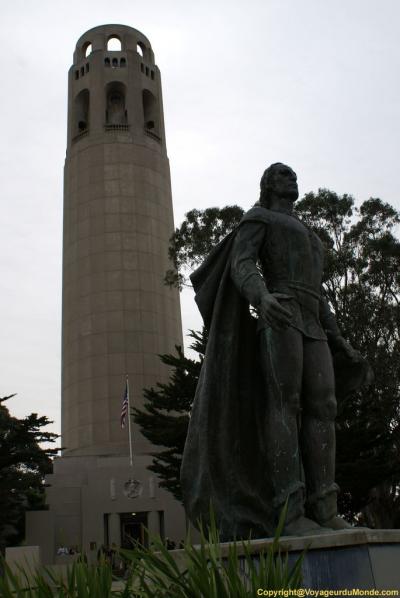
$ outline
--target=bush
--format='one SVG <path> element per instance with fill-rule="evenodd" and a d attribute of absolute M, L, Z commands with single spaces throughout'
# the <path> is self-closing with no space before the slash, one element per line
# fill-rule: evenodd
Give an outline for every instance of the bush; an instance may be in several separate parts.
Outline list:
<path fill-rule="evenodd" d="M 241 598 L 257 596 L 257 588 L 270 589 L 294 589 L 300 587 L 302 580 L 302 554 L 290 568 L 287 554 L 282 555 L 279 541 L 286 515 L 284 508 L 273 541 L 266 552 L 261 554 L 257 560 L 252 559 L 251 541 L 233 542 L 225 547 L 220 544 L 218 531 L 213 516 L 207 534 L 201 529 L 200 545 L 194 547 L 188 538 L 177 559 L 167 549 L 159 538 L 153 538 L 151 548 L 137 547 L 133 550 L 121 550 L 121 555 L 126 564 L 126 580 L 114 584 L 110 563 L 103 559 L 93 566 L 80 560 L 68 568 L 65 577 L 53 574 L 49 568 L 30 577 L 24 570 L 15 576 L 4 563 L 4 575 L 0 582 L 0 594 L 2 598 L 26 597 L 31 598 L 106 598 L 110 597 L 131 598 Z"/>

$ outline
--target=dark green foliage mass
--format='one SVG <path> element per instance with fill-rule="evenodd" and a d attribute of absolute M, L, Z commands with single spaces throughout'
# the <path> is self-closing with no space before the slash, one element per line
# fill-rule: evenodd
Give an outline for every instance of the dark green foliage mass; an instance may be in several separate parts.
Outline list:
<path fill-rule="evenodd" d="M 340 510 L 350 518 L 361 511 L 365 524 L 374 527 L 400 527 L 400 305 L 400 244 L 394 233 L 400 221 L 399 215 L 393 207 L 377 198 L 368 199 L 359 208 L 355 208 L 353 198 L 347 195 L 341 197 L 322 188 L 317 194 L 309 193 L 295 207 L 300 218 L 316 231 L 324 242 L 327 250 L 324 287 L 328 299 L 334 311 L 343 336 L 368 359 L 374 370 L 375 378 L 373 385 L 349 397 L 338 404 L 337 433 L 337 480 L 342 489 Z"/>
<path fill-rule="evenodd" d="M 57 453 L 58 449 L 41 448 L 40 443 L 52 443 L 58 438 L 57 434 L 43 431 L 44 427 L 51 423 L 45 416 L 40 417 L 33 413 L 22 419 L 18 419 L 10 415 L 9 411 L 3 403 L 14 395 L 0 398 L 0 551 L 8 544 L 18 544 L 24 536 L 24 515 L 26 510 L 44 509 L 44 487 L 43 482 L 45 474 L 51 472 L 51 457 Z"/>
<path fill-rule="evenodd" d="M 205 342 L 202 334 L 191 331 L 190 336 L 195 340 L 190 347 L 199 355 L 200 359 L 196 360 L 185 357 L 181 347 L 176 347 L 177 355 L 160 355 L 162 362 L 171 368 L 170 382 L 166 384 L 158 383 L 156 388 L 144 389 L 144 396 L 145 402 L 143 410 L 133 409 L 134 419 L 141 428 L 143 433 L 154 445 L 163 447 L 165 449 L 153 454 L 153 464 L 148 468 L 160 476 L 161 481 L 160 485 L 170 491 L 180 501 L 181 495 L 179 476 L 183 450 L 186 437 L 190 410 L 194 395 L 205 349 Z"/>
<path fill-rule="evenodd" d="M 372 386 L 348 397 L 338 404 L 337 433 L 337 480 L 342 490 L 340 497 L 340 512 L 350 519 L 357 519 L 372 527 L 400 527 L 400 244 L 396 234 L 400 219 L 398 212 L 391 206 L 374 197 L 355 207 L 354 200 L 350 195 L 340 196 L 326 189 L 321 189 L 316 193 L 309 193 L 296 204 L 296 213 L 302 221 L 317 232 L 326 246 L 326 257 L 324 287 L 326 295 L 344 337 L 367 358 L 374 370 L 375 378 Z M 154 442 L 170 448 L 164 453 L 169 460 L 160 461 L 158 471 L 167 487 L 180 497 L 178 470 L 184 444 L 185 430 L 202 360 L 185 369 L 185 358 L 180 350 L 177 357 L 163 356 L 163 361 L 181 372 L 170 380 L 173 386 L 145 392 L 149 402 L 146 408 L 147 418 L 137 419 L 145 434 Z M 209 252 L 240 220 L 244 210 L 237 206 L 218 209 L 192 210 L 171 239 L 170 254 L 177 270 L 166 282 L 180 286 L 186 283 L 188 274 L 204 259 Z M 169 419 L 161 419 L 166 411 Z"/>
<path fill-rule="evenodd" d="M 169 256 L 175 268 L 167 271 L 165 278 L 165 284 L 172 286 L 176 286 L 181 289 L 187 284 L 187 271 L 195 268 L 213 248 L 220 241 L 239 223 L 244 212 L 241 207 L 234 205 L 221 208 L 214 207 L 203 210 L 193 209 L 186 214 L 185 219 L 180 227 L 176 229 L 170 241 Z"/>

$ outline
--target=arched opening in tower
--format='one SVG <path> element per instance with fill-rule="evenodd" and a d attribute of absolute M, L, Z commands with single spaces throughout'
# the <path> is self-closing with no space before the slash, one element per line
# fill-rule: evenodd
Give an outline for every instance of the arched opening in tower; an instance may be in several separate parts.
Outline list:
<path fill-rule="evenodd" d="M 106 87 L 106 125 L 123 125 L 127 124 L 127 112 L 125 107 L 126 103 L 126 88 L 124 84 L 120 82 L 111 82 Z"/>
<path fill-rule="evenodd" d="M 82 49 L 84 57 L 88 57 L 92 52 L 92 46 L 91 42 L 87 42 L 83 47 Z"/>
<path fill-rule="evenodd" d="M 142 94 L 143 104 L 144 122 L 144 126 L 145 130 L 150 131 L 159 136 L 159 117 L 158 102 L 156 97 L 148 90 L 144 89 Z"/>
<path fill-rule="evenodd" d="M 107 46 L 107 51 L 120 51 L 122 50 L 122 46 L 121 41 L 118 36 L 113 35 L 108 39 Z"/>
<path fill-rule="evenodd" d="M 89 123 L 90 97 L 88 89 L 84 89 L 79 92 L 75 99 L 74 106 L 74 134 L 77 135 L 89 130 Z"/>
<path fill-rule="evenodd" d="M 142 42 L 138 42 L 137 45 L 136 50 L 139 55 L 144 58 L 145 58 L 146 52 L 146 48 L 144 44 Z"/>

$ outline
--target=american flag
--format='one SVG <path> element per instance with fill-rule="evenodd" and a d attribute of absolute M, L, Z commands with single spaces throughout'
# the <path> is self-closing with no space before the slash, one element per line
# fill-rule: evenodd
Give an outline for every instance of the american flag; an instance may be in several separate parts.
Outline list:
<path fill-rule="evenodd" d="M 125 390 L 122 403 L 121 416 L 120 420 L 121 424 L 121 428 L 124 428 L 126 423 L 126 417 L 128 413 L 129 399 L 129 395 L 128 380 L 127 378 L 126 383 Z"/>

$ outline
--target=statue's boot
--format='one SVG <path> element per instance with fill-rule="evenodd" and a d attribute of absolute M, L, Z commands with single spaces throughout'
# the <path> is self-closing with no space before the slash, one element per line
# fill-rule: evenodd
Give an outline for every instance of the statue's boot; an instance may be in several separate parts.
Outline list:
<path fill-rule="evenodd" d="M 334 531 L 338 531 L 345 530 L 354 529 L 353 526 L 339 516 L 334 516 L 334 517 L 327 521 L 324 525 L 329 525 L 330 528 Z"/>
<path fill-rule="evenodd" d="M 350 524 L 337 515 L 337 497 L 338 487 L 336 484 L 332 484 L 329 488 L 319 493 L 309 497 L 308 496 L 306 510 L 308 515 L 320 525 L 324 527 L 331 528 L 331 530 L 337 531 L 349 529 L 355 529 Z"/>
<path fill-rule="evenodd" d="M 334 483 L 335 471 L 335 437 L 334 416 L 336 412 L 336 402 L 333 395 L 328 392 L 324 401 L 311 397 L 309 413 L 304 414 L 302 425 L 302 451 L 308 494 L 305 507 L 306 515 L 320 525 L 335 531 L 339 530 L 352 529 L 351 525 L 337 515 L 337 494 L 340 488 Z"/>
<path fill-rule="evenodd" d="M 289 491 L 283 492 L 273 501 L 274 506 L 276 510 L 277 516 L 281 513 L 287 500 L 287 505 L 286 520 L 282 535 L 291 536 L 303 536 L 324 534 L 330 532 L 331 530 L 304 516 L 304 488 L 302 483 L 299 482 L 292 485 L 289 489 Z"/>
<path fill-rule="evenodd" d="M 328 533 L 333 531 L 325 526 L 320 526 L 314 521 L 304 516 L 302 516 L 289 523 L 284 527 L 283 531 L 283 535 L 290 536 L 301 536 L 318 535 Z"/>

